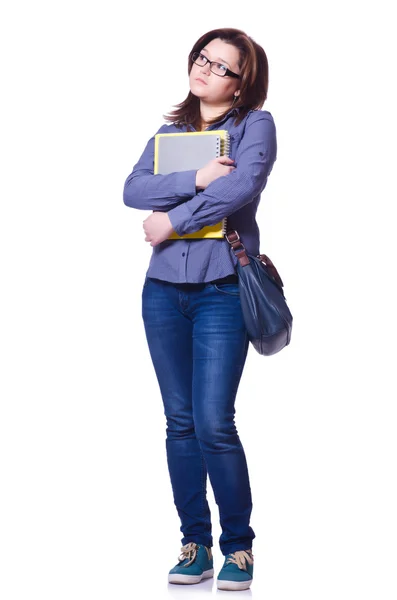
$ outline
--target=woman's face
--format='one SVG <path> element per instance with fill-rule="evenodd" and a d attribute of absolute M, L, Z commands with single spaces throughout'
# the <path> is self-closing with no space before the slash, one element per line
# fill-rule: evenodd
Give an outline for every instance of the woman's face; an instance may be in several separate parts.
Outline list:
<path fill-rule="evenodd" d="M 189 78 L 189 83 L 191 92 L 202 100 L 209 104 L 220 105 L 227 103 L 232 103 L 234 94 L 239 95 L 240 79 L 228 76 L 220 76 L 210 71 L 210 66 L 208 62 L 203 66 L 199 66 L 193 63 Z M 237 74 L 241 74 L 238 66 L 239 52 L 236 47 L 219 39 L 214 39 L 199 51 L 199 52 L 211 61 L 215 61 L 225 65 L 228 69 Z"/>

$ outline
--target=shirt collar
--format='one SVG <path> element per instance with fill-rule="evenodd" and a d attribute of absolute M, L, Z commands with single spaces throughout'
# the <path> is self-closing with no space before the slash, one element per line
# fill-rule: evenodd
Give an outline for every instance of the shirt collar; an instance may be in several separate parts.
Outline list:
<path fill-rule="evenodd" d="M 235 108 L 231 108 L 226 115 L 225 118 L 229 118 L 228 117 L 233 114 L 238 114 L 240 112 L 240 108 L 238 107 L 233 107 Z"/>

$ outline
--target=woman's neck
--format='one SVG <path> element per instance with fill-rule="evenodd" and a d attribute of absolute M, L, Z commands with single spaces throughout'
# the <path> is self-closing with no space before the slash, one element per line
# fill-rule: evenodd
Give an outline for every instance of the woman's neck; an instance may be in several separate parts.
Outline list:
<path fill-rule="evenodd" d="M 212 120 L 217 117 L 225 113 L 230 107 L 229 105 L 220 106 L 216 106 L 208 105 L 201 101 L 200 106 L 200 110 L 202 129 L 208 127 L 208 121 Z"/>

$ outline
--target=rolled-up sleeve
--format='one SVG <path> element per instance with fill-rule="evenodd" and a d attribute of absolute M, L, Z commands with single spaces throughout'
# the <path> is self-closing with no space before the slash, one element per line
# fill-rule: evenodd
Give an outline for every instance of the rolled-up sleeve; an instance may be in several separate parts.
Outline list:
<path fill-rule="evenodd" d="M 277 156 L 277 150 L 276 127 L 272 116 L 268 111 L 253 111 L 247 118 L 246 127 L 235 157 L 235 168 L 232 172 L 213 181 L 203 190 L 187 201 L 169 210 L 168 215 L 175 231 L 180 236 L 197 231 L 206 226 L 215 224 L 221 221 L 224 217 L 229 216 L 256 198 L 264 189 Z"/>
<path fill-rule="evenodd" d="M 154 147 L 155 135 L 148 142 L 140 158 L 133 168 L 133 170 L 126 180 L 124 185 L 123 196 L 123 201 L 126 206 L 139 209 L 165 211 L 177 206 L 196 195 L 196 176 L 197 170 L 191 170 L 171 173 L 166 175 L 160 174 L 154 175 Z M 163 125 L 156 133 L 165 133 L 167 129 L 167 125 Z"/>

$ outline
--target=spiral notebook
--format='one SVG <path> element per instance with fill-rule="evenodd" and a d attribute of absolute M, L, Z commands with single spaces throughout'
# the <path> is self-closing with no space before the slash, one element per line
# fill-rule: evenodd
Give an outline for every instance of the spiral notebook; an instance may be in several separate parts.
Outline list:
<path fill-rule="evenodd" d="M 211 160 L 220 156 L 229 156 L 230 140 L 229 132 L 225 130 L 209 130 L 211 131 L 155 134 L 154 169 L 154 174 L 164 174 L 202 168 Z M 196 232 L 180 236 L 174 232 L 168 239 L 203 238 L 223 238 L 227 230 L 227 216 L 218 223 L 203 228 Z"/>

